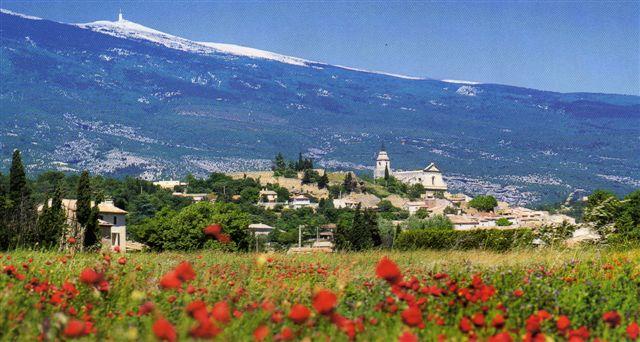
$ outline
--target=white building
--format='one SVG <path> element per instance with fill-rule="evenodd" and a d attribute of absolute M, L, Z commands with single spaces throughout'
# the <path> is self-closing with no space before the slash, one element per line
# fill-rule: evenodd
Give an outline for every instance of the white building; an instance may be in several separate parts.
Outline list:
<path fill-rule="evenodd" d="M 405 171 L 393 171 L 390 163 L 390 159 L 386 151 L 383 148 L 379 153 L 376 161 L 376 165 L 374 171 L 374 179 L 384 178 L 386 171 L 391 176 L 402 182 L 410 185 L 417 184 L 421 184 L 425 187 L 427 194 L 432 194 L 436 192 L 444 192 L 448 190 L 447 185 L 444 181 L 440 170 L 434 163 L 430 163 L 428 166 L 421 170 Z"/>
<path fill-rule="evenodd" d="M 256 235 L 269 235 L 274 228 L 268 225 L 261 223 L 257 223 L 255 224 L 250 224 L 248 227 L 250 231 Z"/>
<path fill-rule="evenodd" d="M 126 248 L 126 217 L 128 212 L 115 206 L 112 200 L 107 200 L 98 204 L 98 212 L 99 210 L 98 222 L 101 232 L 101 240 L 103 244 L 111 248 L 119 247 L 123 253 Z M 63 199 L 61 203 L 67 219 L 67 224 L 72 227 L 78 224 L 76 219 L 77 203 L 77 199 Z M 50 198 L 49 205 L 50 207 L 53 201 Z M 42 205 L 37 209 L 41 211 L 43 207 Z M 91 202 L 91 206 L 94 206 L 94 202 Z"/>
<path fill-rule="evenodd" d="M 293 197 L 292 197 L 289 202 L 289 206 L 293 209 L 298 209 L 300 208 L 312 206 L 312 205 L 309 198 L 303 195 L 298 195 Z"/>

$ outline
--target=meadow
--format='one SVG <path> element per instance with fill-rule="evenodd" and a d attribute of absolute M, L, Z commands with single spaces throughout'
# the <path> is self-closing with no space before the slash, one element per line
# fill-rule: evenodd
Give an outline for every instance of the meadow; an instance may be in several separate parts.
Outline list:
<path fill-rule="evenodd" d="M 548 249 L 515 251 L 500 253 L 481 251 L 424 251 L 408 252 L 376 251 L 370 252 L 296 255 L 274 254 L 238 254 L 207 251 L 190 253 L 68 254 L 49 252 L 16 251 L 0 254 L 0 340 L 58 340 L 75 339 L 113 341 L 215 339 L 223 341 L 265 340 L 338 340 L 385 341 L 486 340 L 495 341 L 528 340 L 601 340 L 616 341 L 637 338 L 639 333 L 637 322 L 640 311 L 639 250 L 616 251 L 588 248 L 566 250 Z"/>

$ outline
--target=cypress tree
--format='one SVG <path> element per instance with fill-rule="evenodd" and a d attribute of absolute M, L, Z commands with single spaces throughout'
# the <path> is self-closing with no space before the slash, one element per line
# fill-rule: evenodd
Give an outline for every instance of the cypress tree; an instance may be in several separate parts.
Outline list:
<path fill-rule="evenodd" d="M 378 225 L 377 216 L 375 212 L 371 210 L 365 210 L 364 219 L 367 229 L 371 238 L 372 245 L 375 247 L 382 245 L 382 239 Z"/>
<path fill-rule="evenodd" d="M 7 195 L 9 210 L 9 232 L 7 237 L 9 241 L 9 246 L 19 246 L 32 243 L 34 239 L 32 229 L 35 222 L 35 211 L 33 205 L 24 167 L 19 150 L 15 150 L 13 153 L 9 177 L 9 185 Z"/>
<path fill-rule="evenodd" d="M 384 180 L 387 181 L 388 181 L 390 176 L 388 166 L 385 166 Z"/>
<path fill-rule="evenodd" d="M 76 219 L 78 224 L 82 230 L 83 240 L 83 248 L 89 248 L 94 247 L 98 241 L 98 227 L 97 223 L 98 217 L 97 201 L 93 209 L 91 206 L 92 192 L 89 174 L 85 169 L 82 173 L 78 181 L 77 190 Z"/>
<path fill-rule="evenodd" d="M 318 181 L 318 188 L 321 189 L 326 188 L 329 182 L 328 175 L 327 177 L 326 171 L 325 171 Z"/>

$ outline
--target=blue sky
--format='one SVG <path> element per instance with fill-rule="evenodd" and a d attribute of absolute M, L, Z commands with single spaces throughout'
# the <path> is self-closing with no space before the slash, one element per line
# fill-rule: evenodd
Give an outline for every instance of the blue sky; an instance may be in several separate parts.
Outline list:
<path fill-rule="evenodd" d="M 119 7 L 123 10 L 126 19 L 169 33 L 196 40 L 238 44 L 318 61 L 360 68 L 418 76 L 498 83 L 565 92 L 582 91 L 630 94 L 640 95 L 640 2 L 520 1 L 516 2 L 498 1 L 468 2 L 458 1 L 426 2 L 341 1 L 265 1 L 20 1 L 2 0 L 2 8 L 63 22 L 88 22 L 98 20 L 115 20 Z"/>

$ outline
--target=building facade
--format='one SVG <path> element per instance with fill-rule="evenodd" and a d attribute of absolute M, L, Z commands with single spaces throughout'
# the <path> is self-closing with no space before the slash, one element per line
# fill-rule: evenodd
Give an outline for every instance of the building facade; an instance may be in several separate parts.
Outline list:
<path fill-rule="evenodd" d="M 384 178 L 386 173 L 387 173 L 403 183 L 411 185 L 416 184 L 421 184 L 425 187 L 427 194 L 432 194 L 436 192 L 445 192 L 448 188 L 443 178 L 442 173 L 438 167 L 434 163 L 430 163 L 428 166 L 421 170 L 405 171 L 393 171 L 391 167 L 390 159 L 387 152 L 383 149 L 379 153 L 376 161 L 376 165 L 374 171 L 374 179 Z"/>

